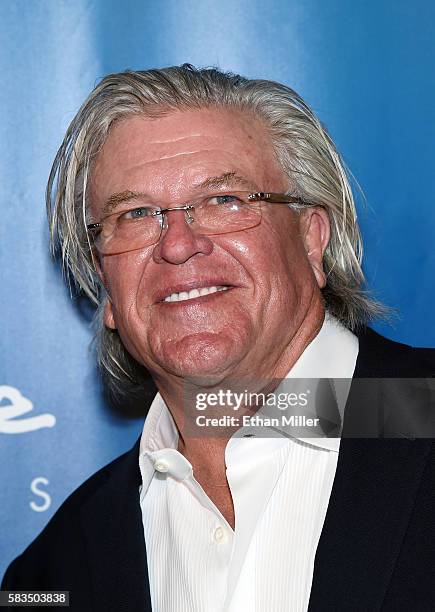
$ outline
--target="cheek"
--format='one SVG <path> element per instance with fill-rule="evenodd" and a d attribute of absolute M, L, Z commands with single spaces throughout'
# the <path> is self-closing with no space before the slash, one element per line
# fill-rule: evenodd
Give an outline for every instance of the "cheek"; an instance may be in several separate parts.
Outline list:
<path fill-rule="evenodd" d="M 150 257 L 150 253 L 143 250 L 112 256 L 106 256 L 102 262 L 102 267 L 105 287 L 111 302 L 115 317 L 123 319 L 129 315 L 136 304 L 139 291 L 142 291 L 143 280 Z M 121 320 L 116 322 L 121 324 Z"/>
<path fill-rule="evenodd" d="M 149 327 L 147 321 L 149 317 L 148 308 L 138 309 L 138 296 L 141 292 L 141 285 L 146 265 L 143 252 L 133 252 L 125 254 L 107 257 L 104 263 L 105 284 L 110 299 L 113 321 L 123 344 L 127 350 L 138 362 L 142 363 L 142 356 L 145 345 L 142 330 Z"/>
<path fill-rule="evenodd" d="M 262 303 L 264 322 L 269 326 L 272 336 L 276 327 L 281 327 L 286 322 L 299 319 L 299 315 L 307 309 L 312 298 L 312 294 L 315 281 L 302 239 L 299 232 L 299 225 L 295 222 L 288 223 L 288 218 L 284 218 L 281 222 L 269 225 L 267 234 L 262 236 L 262 240 L 257 242 L 257 248 L 261 248 L 262 256 L 257 259 L 255 285 L 259 299 Z"/>
<path fill-rule="evenodd" d="M 276 219 L 263 219 L 260 229 L 244 232 L 244 235 L 227 242 L 227 248 L 243 267 L 251 278 L 255 294 L 267 304 L 272 300 L 287 299 L 288 294 L 299 289 L 312 276 L 311 270 L 303 242 L 300 235 L 298 223 L 287 215 L 278 214 Z"/>

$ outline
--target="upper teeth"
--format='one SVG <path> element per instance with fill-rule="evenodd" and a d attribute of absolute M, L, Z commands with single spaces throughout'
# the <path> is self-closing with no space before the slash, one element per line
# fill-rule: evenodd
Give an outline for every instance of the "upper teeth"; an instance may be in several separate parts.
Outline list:
<path fill-rule="evenodd" d="M 226 286 L 212 286 L 210 287 L 205 287 L 198 289 L 193 289 L 188 292 L 173 293 L 165 298 L 164 299 L 165 302 L 173 302 L 192 299 L 195 298 L 216 292 L 226 290 L 230 287 Z"/>

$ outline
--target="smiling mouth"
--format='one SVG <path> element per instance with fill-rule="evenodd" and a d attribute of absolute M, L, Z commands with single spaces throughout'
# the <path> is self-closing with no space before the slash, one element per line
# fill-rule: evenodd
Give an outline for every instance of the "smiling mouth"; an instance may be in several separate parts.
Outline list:
<path fill-rule="evenodd" d="M 218 286 L 214 286 L 198 288 L 194 288 L 187 292 L 185 291 L 177 293 L 173 293 L 165 298 L 160 302 L 175 302 L 186 301 L 209 295 L 214 293 L 221 292 L 231 289 L 233 287 L 224 285 L 220 285 Z"/>

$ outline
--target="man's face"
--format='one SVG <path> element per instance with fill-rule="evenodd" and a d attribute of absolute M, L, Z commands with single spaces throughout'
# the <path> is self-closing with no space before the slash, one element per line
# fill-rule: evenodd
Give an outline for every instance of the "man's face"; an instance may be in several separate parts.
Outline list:
<path fill-rule="evenodd" d="M 318 285 L 324 283 L 321 270 L 322 232 L 322 219 L 310 222 L 310 214 L 302 218 L 285 206 L 272 204 L 264 207 L 261 224 L 247 230 L 212 236 L 201 235 L 188 225 L 184 211 L 173 211 L 166 216 L 167 225 L 158 243 L 138 250 L 99 258 L 101 271 L 109 296 L 105 312 L 105 325 L 116 329 L 128 351 L 158 379 L 171 374 L 178 376 L 211 376 L 215 378 L 260 375 L 273 372 L 283 352 L 295 338 L 319 292 Z M 122 120 L 112 128 L 93 169 L 91 184 L 92 218 L 98 221 L 108 199 L 127 190 L 144 193 L 148 203 L 168 208 L 182 205 L 205 193 L 226 193 L 237 190 L 285 192 L 289 189 L 288 181 L 277 161 L 266 130 L 259 120 L 235 110 L 203 109 L 177 111 L 154 120 L 138 116 Z M 168 302 L 163 300 L 169 295 L 209 287 L 227 287 L 227 289 L 197 297 Z"/>

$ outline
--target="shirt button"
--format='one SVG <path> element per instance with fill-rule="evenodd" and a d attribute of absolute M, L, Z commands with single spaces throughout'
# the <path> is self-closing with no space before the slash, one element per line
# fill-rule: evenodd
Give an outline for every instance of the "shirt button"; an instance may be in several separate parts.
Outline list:
<path fill-rule="evenodd" d="M 220 542 L 223 540 L 224 536 L 224 532 L 223 528 L 219 526 L 219 527 L 216 528 L 214 532 L 214 539 L 216 542 Z"/>
<path fill-rule="evenodd" d="M 169 469 L 169 465 L 166 461 L 160 460 L 156 460 L 154 464 L 154 467 L 156 471 L 163 473 L 167 472 Z"/>

